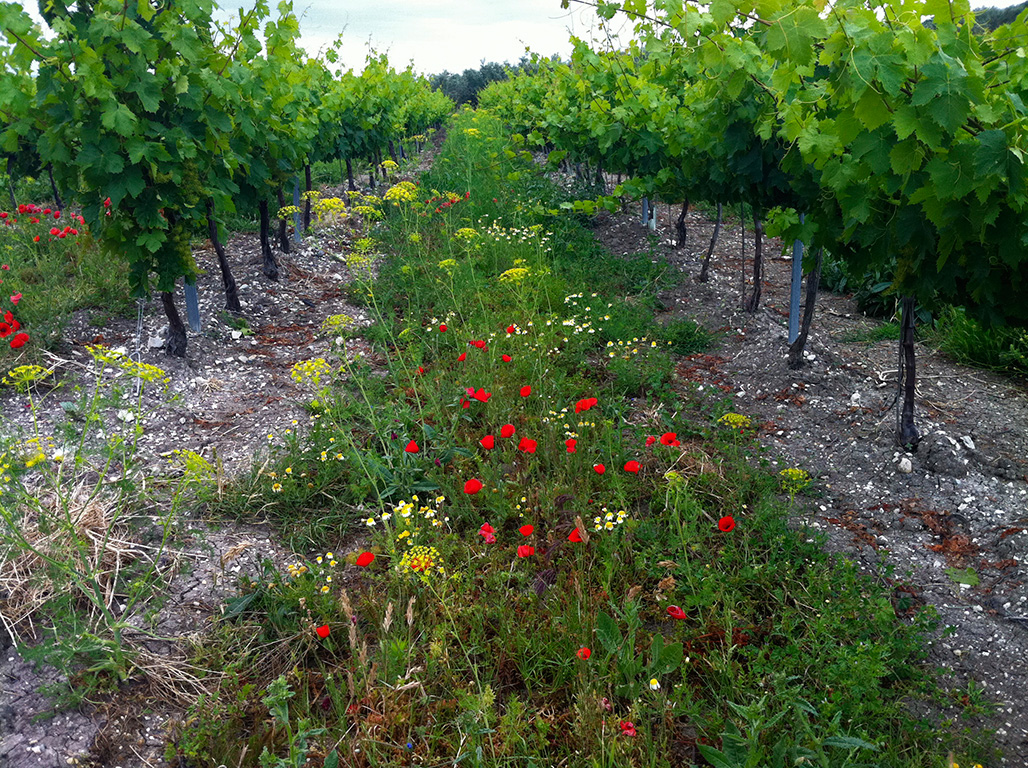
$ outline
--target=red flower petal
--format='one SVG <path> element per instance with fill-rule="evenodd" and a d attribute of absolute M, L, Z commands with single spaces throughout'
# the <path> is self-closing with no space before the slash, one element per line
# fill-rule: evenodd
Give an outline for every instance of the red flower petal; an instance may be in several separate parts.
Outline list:
<path fill-rule="evenodd" d="M 527 545 L 520 545 L 517 549 L 517 556 L 520 558 L 525 558 L 534 555 L 535 551 L 534 547 Z"/>
<path fill-rule="evenodd" d="M 509 334 L 513 334 L 515 331 L 515 326 L 512 324 L 506 328 L 506 332 Z"/>
<path fill-rule="evenodd" d="M 495 445 L 495 439 L 493 435 L 488 435 L 479 440 L 483 448 L 487 450 L 492 450 Z"/>
<path fill-rule="evenodd" d="M 719 529 L 723 532 L 729 532 L 733 530 L 735 526 L 735 522 L 732 516 L 723 516 L 719 521 L 718 525 Z"/>
<path fill-rule="evenodd" d="M 531 395 L 531 386 L 527 385 L 521 387 L 520 392 L 521 398 L 525 398 Z"/>
<path fill-rule="evenodd" d="M 444 332 L 447 330 L 447 326 L 444 324 L 440 324 L 439 326 L 439 330 L 440 332 Z"/>
<path fill-rule="evenodd" d="M 501 438 L 508 438 L 512 437 L 515 433 L 515 427 L 511 424 L 506 424 L 501 427 L 500 434 Z"/>
<path fill-rule="evenodd" d="M 17 305 L 19 301 L 20 301 L 22 297 L 22 292 L 17 293 L 10 296 L 10 300 L 12 304 Z"/>
<path fill-rule="evenodd" d="M 328 637 L 330 632 L 330 629 L 328 625 L 324 625 L 316 628 L 316 632 L 320 638 L 324 639 Z"/>
<path fill-rule="evenodd" d="M 624 466 L 625 471 L 636 474 L 640 471 L 641 466 L 638 461 L 630 460 Z"/>
<path fill-rule="evenodd" d="M 535 453 L 537 446 L 537 441 L 526 438 L 522 438 L 518 446 L 519 450 L 529 453 Z"/>
<path fill-rule="evenodd" d="M 565 441 L 565 443 L 567 449 L 567 453 L 575 453 L 576 451 L 577 439 L 569 439 Z"/>
<path fill-rule="evenodd" d="M 488 401 L 492 393 L 485 392 L 484 388 L 479 388 L 475 393 L 474 391 L 473 397 L 477 400 L 484 403 Z"/>
<path fill-rule="evenodd" d="M 415 440 L 411 439 L 405 448 L 406 453 L 416 453 L 420 451 L 419 447 Z"/>
<path fill-rule="evenodd" d="M 580 533 L 579 528 L 576 527 L 568 536 L 568 540 L 575 543 L 581 543 L 583 540 Z"/>
<path fill-rule="evenodd" d="M 677 439 L 677 434 L 672 432 L 666 432 L 660 437 L 660 441 L 662 445 L 671 446 Z"/>
<path fill-rule="evenodd" d="M 575 406 L 575 413 L 579 413 L 588 410 L 597 404 L 598 400 L 594 396 L 589 398 L 585 398 L 578 401 Z"/>
<path fill-rule="evenodd" d="M 522 536 L 527 537 L 531 535 L 534 530 L 534 526 L 529 524 L 525 524 L 519 528 L 519 532 L 520 532 Z"/>
<path fill-rule="evenodd" d="M 591 657 L 591 650 L 587 647 L 581 647 L 577 652 L 578 659 L 587 660 Z"/>
<path fill-rule="evenodd" d="M 458 362 L 463 362 L 466 358 L 467 354 L 468 353 L 465 352 L 461 353 L 457 359 Z"/>
<path fill-rule="evenodd" d="M 21 332 L 14 336 L 10 343 L 10 347 L 13 349 L 17 349 L 22 347 L 29 340 L 29 336 L 26 332 Z"/>
<path fill-rule="evenodd" d="M 646 437 L 645 445 L 648 447 L 653 445 L 657 440 L 657 438 L 656 437 L 651 435 Z"/>
<path fill-rule="evenodd" d="M 595 472 L 601 475 L 605 473 L 605 466 L 602 464 L 594 464 L 593 468 Z"/>
<path fill-rule="evenodd" d="M 666 608 L 668 615 L 675 619 L 680 620 L 686 619 L 686 615 L 685 611 L 676 605 L 671 605 Z"/>
<path fill-rule="evenodd" d="M 358 556 L 356 560 L 356 564 L 361 567 L 366 567 L 374 561 L 375 557 L 374 553 L 368 552 L 364 552 Z"/>
<path fill-rule="evenodd" d="M 508 363 L 512 361 L 512 357 L 510 355 L 504 354 L 503 353 L 502 358 L 503 362 L 508 362 Z"/>
<path fill-rule="evenodd" d="M 477 479 L 469 479 L 464 486 L 464 492 L 469 495 L 477 494 L 483 488 L 483 483 Z"/>

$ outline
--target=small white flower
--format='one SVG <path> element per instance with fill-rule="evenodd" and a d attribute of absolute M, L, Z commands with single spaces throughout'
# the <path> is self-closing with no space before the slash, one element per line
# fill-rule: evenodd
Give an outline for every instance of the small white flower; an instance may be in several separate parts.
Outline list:
<path fill-rule="evenodd" d="M 655 691 L 659 690 L 661 686 L 659 682 L 656 678 L 652 678 L 649 682 L 649 686 L 651 690 Z"/>

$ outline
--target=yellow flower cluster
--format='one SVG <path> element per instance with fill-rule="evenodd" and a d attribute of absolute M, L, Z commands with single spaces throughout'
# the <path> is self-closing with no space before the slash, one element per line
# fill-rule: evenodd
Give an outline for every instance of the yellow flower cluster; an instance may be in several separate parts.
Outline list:
<path fill-rule="evenodd" d="M 464 227 L 459 229 L 454 233 L 453 237 L 458 240 L 473 241 L 478 237 L 478 232 L 474 228 Z"/>
<path fill-rule="evenodd" d="M 792 496 L 800 492 L 810 485 L 812 480 L 811 476 L 805 470 L 797 468 L 788 468 L 780 471 L 780 475 L 783 489 Z"/>
<path fill-rule="evenodd" d="M 353 318 L 344 314 L 335 314 L 325 318 L 321 325 L 321 332 L 327 334 L 337 334 L 350 329 L 355 325 Z"/>
<path fill-rule="evenodd" d="M 381 164 L 381 168 L 385 170 L 387 173 L 399 168 L 399 164 L 390 159 L 386 159 Z"/>
<path fill-rule="evenodd" d="M 730 412 L 721 416 L 716 423 L 735 429 L 741 430 L 750 426 L 751 420 L 747 416 L 732 412 Z"/>
<path fill-rule="evenodd" d="M 418 194 L 416 185 L 409 181 L 403 181 L 391 187 L 384 193 L 383 198 L 386 201 L 398 206 L 401 202 L 408 203 L 412 203 L 418 199 Z"/>
<path fill-rule="evenodd" d="M 170 379 L 164 370 L 152 365 L 135 361 L 123 353 L 103 346 L 86 346 L 88 350 L 98 364 L 108 364 L 120 370 L 130 376 L 149 383 L 158 383 L 165 387 L 169 384 Z"/>
<path fill-rule="evenodd" d="M 400 573 L 418 577 L 426 582 L 434 573 L 445 577 L 446 571 L 442 564 L 440 554 L 435 547 L 418 545 L 410 548 L 402 556 L 397 568 Z"/>
<path fill-rule="evenodd" d="M 300 384 L 309 383 L 315 387 L 320 386 L 322 376 L 330 371 L 330 366 L 324 358 L 319 357 L 313 359 L 299 362 L 293 365 L 290 372 L 290 376 L 295 383 Z"/>
<path fill-rule="evenodd" d="M 527 268 L 523 267 L 514 267 L 502 273 L 499 277 L 499 282 L 503 284 L 512 284 L 521 283 L 531 275 L 531 271 Z"/>
<path fill-rule="evenodd" d="M 2 380 L 3 384 L 14 387 L 18 392 L 26 392 L 30 384 L 44 380 L 52 373 L 52 369 L 48 370 L 38 365 L 21 365 L 10 370 Z"/>
<path fill-rule="evenodd" d="M 439 262 L 437 266 L 441 269 L 452 275 L 453 270 L 457 267 L 457 260 L 450 258 L 443 260 Z"/>

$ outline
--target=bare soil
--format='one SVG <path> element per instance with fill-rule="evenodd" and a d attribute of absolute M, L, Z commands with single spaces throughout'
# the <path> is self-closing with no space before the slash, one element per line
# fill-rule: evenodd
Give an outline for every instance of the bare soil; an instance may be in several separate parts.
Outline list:
<path fill-rule="evenodd" d="M 726 225 L 714 256 L 709 283 L 695 282 L 713 224 L 697 211 L 688 215 L 689 236 L 684 249 L 672 248 L 673 222 L 662 204 L 654 248 L 685 274 L 679 286 L 662 294 L 663 318 L 692 317 L 720 335 L 715 350 L 677 361 L 676 376 L 716 398 L 733 398 L 734 410 L 752 417 L 777 468 L 801 467 L 816 477 L 811 492 L 797 499 L 794 522 L 826 535 L 828 550 L 850 557 L 891 585 L 903 611 L 926 603 L 936 606 L 944 627 L 931 642 L 930 662 L 952 671 L 953 706 L 919 711 L 934 719 L 951 718 L 953 727 L 995 732 L 995 743 L 1007 755 L 994 765 L 1028 766 L 1028 476 L 1028 390 L 1022 382 L 959 366 L 919 346 L 918 421 L 924 440 L 916 453 L 906 456 L 895 447 L 896 344 L 847 341 L 873 326 L 847 297 L 822 295 L 813 325 L 807 366 L 795 372 L 786 368 L 789 259 L 780 257 L 781 245 L 768 239 L 763 303 L 754 314 L 741 311 L 739 227 Z M 224 464 L 226 476 L 243 471 L 288 429 L 302 429 L 308 417 L 298 404 L 302 393 L 288 376 L 292 364 L 324 354 L 333 339 L 317 332 L 326 316 L 343 313 L 365 324 L 361 309 L 347 304 L 342 286 L 351 280 L 345 266 L 333 258 L 334 239 L 308 240 L 299 252 L 278 255 L 282 278 L 276 284 L 262 277 L 256 235 L 234 237 L 228 246 L 252 336 L 238 330 L 222 312 L 218 273 L 212 250 L 199 251 L 202 332 L 191 333 L 186 359 L 167 358 L 158 343 L 166 321 L 156 300 L 144 306 L 141 335 L 135 322 L 85 311 L 74 317 L 54 361 L 67 384 L 42 402 L 42 430 L 59 434 L 68 390 L 83 377 L 89 356 L 82 345 L 103 342 L 165 369 L 171 377 L 171 404 L 152 387 L 145 390 L 140 451 L 158 475 L 169 471 L 168 452 L 187 448 Z M 282 566 L 291 559 L 266 523 L 233 524 L 217 529 L 189 509 L 158 566 L 168 586 L 157 629 L 169 641 L 136 640 L 146 651 L 147 680 L 38 722 L 53 706 L 37 688 L 58 678 L 55 669 L 33 669 L 0 633 L 0 766 L 46 768 L 69 765 L 161 766 L 172 727 L 195 694 L 185 658 L 244 574 L 256 575 L 265 557 Z M 654 240 L 633 212 L 600 218 L 596 236 L 615 253 L 638 253 Z M 0 410 L 24 428 L 30 423 L 23 395 L 0 393 Z M 947 569 L 974 569 L 981 583 L 974 587 L 954 581 Z M 107 415 L 111 430 L 131 431 L 112 404 Z M 912 472 L 900 472 L 900 459 L 909 458 Z M 883 574 L 884 562 L 896 566 L 891 578 Z M 995 702 L 995 709 L 977 707 L 981 699 Z M 368 348 L 348 344 L 356 355 Z"/>

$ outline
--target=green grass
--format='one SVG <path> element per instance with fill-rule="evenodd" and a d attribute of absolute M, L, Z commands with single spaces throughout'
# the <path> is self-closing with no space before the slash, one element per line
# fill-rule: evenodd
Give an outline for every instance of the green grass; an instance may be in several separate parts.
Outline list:
<path fill-rule="evenodd" d="M 1020 376 L 1028 375 L 1028 330 L 1005 327 L 986 328 L 958 308 L 950 307 L 940 315 L 933 327 L 925 332 L 925 341 L 958 362 L 975 367 L 990 369 Z"/>
<path fill-rule="evenodd" d="M 899 322 L 886 322 L 876 324 L 864 329 L 856 329 L 839 336 L 839 340 L 845 343 L 866 343 L 871 344 L 883 341 L 899 341 L 901 334 L 901 326 Z"/>
<path fill-rule="evenodd" d="M 348 288 L 372 313 L 376 356 L 345 354 L 352 333 L 331 329 L 334 353 L 293 369 L 311 422 L 271 438 L 248 475 L 220 488 L 216 470 L 187 455 L 180 457 L 192 498 L 217 520 L 270 519 L 298 558 L 281 572 L 269 561 L 255 578 L 246 578 L 189 659 L 197 668 L 224 675 L 216 691 L 197 702 L 176 726 L 165 755 L 173 766 L 427 765 L 616 767 L 704 764 L 935 767 L 952 748 L 961 763 L 987 762 L 988 738 L 954 734 L 906 715 L 905 701 L 938 696 L 934 675 L 922 663 L 934 612 L 898 606 L 884 582 L 824 553 L 816 533 L 790 526 L 791 505 L 804 502 L 771 471 L 748 418 L 675 378 L 676 361 L 713 343 L 712 335 L 684 317 L 662 327 L 653 320 L 657 292 L 679 278 L 650 253 L 615 257 L 602 251 L 582 218 L 550 214 L 561 198 L 487 114 L 458 115 L 433 170 L 410 200 L 383 204 L 387 219 L 370 233 L 386 259 L 377 280 L 359 279 Z M 350 267 L 360 276 L 364 258 L 350 253 Z"/>

